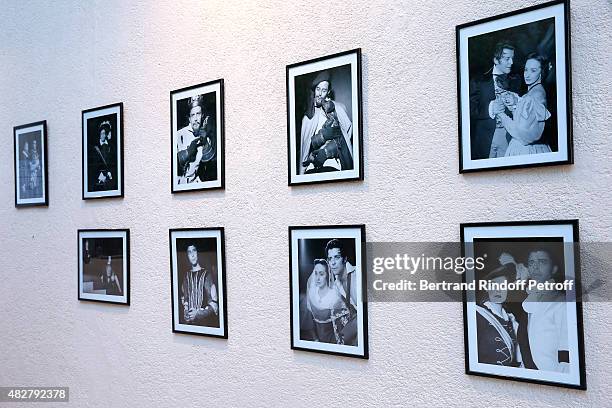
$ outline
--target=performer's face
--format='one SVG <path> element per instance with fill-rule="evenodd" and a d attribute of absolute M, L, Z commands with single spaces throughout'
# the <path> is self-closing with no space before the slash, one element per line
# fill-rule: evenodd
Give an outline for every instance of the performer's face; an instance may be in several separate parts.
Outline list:
<path fill-rule="evenodd" d="M 320 264 L 316 264 L 314 268 L 314 282 L 316 286 L 320 288 L 325 286 L 327 282 L 327 269 L 324 265 Z"/>
<path fill-rule="evenodd" d="M 202 108 L 199 106 L 191 107 L 189 119 L 192 130 L 195 132 L 199 131 L 201 127 L 202 123 Z"/>
<path fill-rule="evenodd" d="M 535 59 L 530 59 L 525 63 L 524 73 L 524 77 L 526 85 L 530 85 L 536 82 L 540 78 L 541 72 L 541 65 L 539 61 Z"/>
<path fill-rule="evenodd" d="M 110 135 L 110 132 L 107 133 L 105 129 L 101 129 L 103 130 L 100 130 L 100 144 L 104 143 Z"/>
<path fill-rule="evenodd" d="M 111 265 L 106 265 L 106 276 L 109 277 L 111 276 L 112 270 Z"/>
<path fill-rule="evenodd" d="M 507 290 L 504 289 L 500 290 L 487 290 L 489 296 L 489 300 L 494 303 L 502 303 L 506 301 L 507 297 Z M 506 276 L 501 276 L 491 279 L 491 280 L 496 286 L 507 280 Z"/>
<path fill-rule="evenodd" d="M 192 266 L 194 266 L 198 264 L 198 255 L 196 247 L 192 245 L 190 245 L 187 249 L 187 256 Z"/>
<path fill-rule="evenodd" d="M 328 255 L 327 260 L 332 273 L 335 275 L 339 275 L 344 271 L 346 262 L 347 261 L 346 257 L 343 257 L 341 253 L 339 248 L 332 248 L 328 250 Z"/>
<path fill-rule="evenodd" d="M 553 265 L 553 263 L 549 253 L 543 250 L 536 251 L 532 251 L 529 255 L 528 259 L 528 263 L 529 277 L 539 282 L 545 282 L 551 279 L 553 275 L 557 270 L 557 266 Z"/>
<path fill-rule="evenodd" d="M 494 63 L 502 73 L 506 73 L 506 74 L 510 73 L 513 64 L 514 50 L 506 49 L 504 48 L 501 55 L 499 59 L 494 57 Z"/>
<path fill-rule="evenodd" d="M 316 107 L 321 107 L 323 101 L 327 96 L 329 92 L 329 82 L 325 81 L 321 81 L 316 87 L 314 93 L 315 91 L 315 98 L 314 102 Z"/>

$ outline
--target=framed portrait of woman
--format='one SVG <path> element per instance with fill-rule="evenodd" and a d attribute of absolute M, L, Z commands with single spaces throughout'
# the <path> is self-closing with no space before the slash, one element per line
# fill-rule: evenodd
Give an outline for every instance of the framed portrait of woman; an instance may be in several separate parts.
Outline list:
<path fill-rule="evenodd" d="M 456 26 L 459 118 L 459 173 L 487 170 L 530 167 L 573 163 L 571 92 L 569 0 L 559 0 Z"/>
<path fill-rule="evenodd" d="M 288 65 L 286 69 L 287 107 L 288 185 L 354 180 L 363 180 L 363 146 L 361 60 L 361 48 Z"/>
<path fill-rule="evenodd" d="M 366 263 L 365 238 L 365 225 L 339 225 L 337 226 L 311 226 L 289 227 L 290 308 L 291 348 L 297 350 L 303 350 L 368 359 L 368 335 L 365 267 Z"/>
<path fill-rule="evenodd" d="M 129 256 L 130 250 L 129 241 L 130 229 L 81 229 L 77 231 L 78 245 L 78 300 L 84 300 L 129 305 L 130 301 Z"/>
<path fill-rule="evenodd" d="M 227 307 L 224 242 L 224 227 L 215 228 L 173 229 L 169 231 L 170 246 L 172 325 L 173 333 L 184 333 L 224 338 L 228 338 Z"/>
<path fill-rule="evenodd" d="M 124 193 L 123 173 L 124 169 L 123 156 L 123 102 L 90 109 L 82 111 L 82 200 L 116 197 L 123 197 Z"/>
<path fill-rule="evenodd" d="M 578 220 L 476 223 L 461 225 L 462 256 L 483 260 L 480 266 L 468 269 L 463 276 L 466 286 L 463 295 L 465 354 L 465 366 L 467 374 L 499 378 L 586 390 L 585 358 L 582 313 L 582 296 L 578 241 Z"/>
<path fill-rule="evenodd" d="M 47 153 L 47 130 L 46 121 L 41 121 L 24 125 L 14 127 L 14 166 L 15 188 L 15 207 L 34 206 L 48 206 Z"/>

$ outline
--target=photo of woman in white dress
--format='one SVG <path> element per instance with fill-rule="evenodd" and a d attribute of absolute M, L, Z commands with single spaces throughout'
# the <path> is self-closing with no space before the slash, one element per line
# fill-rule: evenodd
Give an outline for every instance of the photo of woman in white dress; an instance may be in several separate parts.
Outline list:
<path fill-rule="evenodd" d="M 548 66 L 544 57 L 535 53 L 527 55 L 524 71 L 524 80 L 528 90 L 521 98 L 517 94 L 507 91 L 503 103 L 500 99 L 494 102 L 494 112 L 507 132 L 512 138 L 508 145 L 505 156 L 517 156 L 552 152 L 548 144 L 539 142 L 543 134 L 546 122 L 552 115 L 547 109 L 546 92 L 542 83 L 542 79 Z M 512 113 L 512 117 L 505 112 L 506 106 Z"/>

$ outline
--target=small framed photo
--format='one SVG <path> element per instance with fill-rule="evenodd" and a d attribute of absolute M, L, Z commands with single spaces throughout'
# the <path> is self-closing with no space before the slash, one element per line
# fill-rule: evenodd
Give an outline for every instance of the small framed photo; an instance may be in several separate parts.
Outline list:
<path fill-rule="evenodd" d="M 518 168 L 573 163 L 570 50 L 570 30 L 569 1 L 562 0 L 539 5 L 465 24 L 456 27 L 459 113 L 459 173 L 507 168 Z"/>
<path fill-rule="evenodd" d="M 288 185 L 336 181 L 363 180 L 363 150 L 361 58 L 361 49 L 348 51 L 286 66 L 288 157 Z"/>
<path fill-rule="evenodd" d="M 90 199 L 113 197 L 123 197 L 123 103 L 118 103 L 82 111 L 82 145 L 83 163 L 82 167 L 83 181 L 83 200 Z"/>
<path fill-rule="evenodd" d="M 129 229 L 80 229 L 78 233 L 78 299 L 83 300 L 130 305 L 130 296 L 129 261 L 130 256 Z"/>
<path fill-rule="evenodd" d="M 20 126 L 14 127 L 14 165 L 15 187 L 15 207 L 32 206 L 48 206 L 47 163 L 47 136 L 46 121 L 41 121 Z"/>
<path fill-rule="evenodd" d="M 366 278 L 365 225 L 339 226 L 311 226 L 289 227 L 290 309 L 291 349 L 318 352 L 367 359 L 369 355 L 368 346 L 368 331 L 366 291 Z"/>
<path fill-rule="evenodd" d="M 586 390 L 586 383 L 578 238 L 578 220 L 560 221 L 514 222 L 461 224 L 462 255 L 476 259 L 475 266 L 464 273 L 464 283 L 469 285 L 464 292 L 464 328 L 466 373 L 470 374 Z"/>
<path fill-rule="evenodd" d="M 170 246 L 172 317 L 172 328 L 174 333 L 184 333 L 224 338 L 228 338 L 226 281 L 225 272 L 224 237 L 224 230 L 221 226 L 217 228 L 183 229 L 173 229 L 169 230 Z"/>
<path fill-rule="evenodd" d="M 218 79 L 213 81 L 172 91 L 170 93 L 171 129 L 171 193 L 200 190 L 219 189 L 224 189 L 224 79 Z"/>

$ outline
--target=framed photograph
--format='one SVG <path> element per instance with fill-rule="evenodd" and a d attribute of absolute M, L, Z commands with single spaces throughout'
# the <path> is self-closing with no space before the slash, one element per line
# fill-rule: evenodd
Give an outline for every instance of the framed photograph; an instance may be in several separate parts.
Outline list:
<path fill-rule="evenodd" d="M 224 338 L 228 338 L 226 281 L 225 272 L 224 237 L 224 230 L 221 226 L 217 228 L 183 229 L 171 229 L 169 233 L 170 243 L 172 318 L 172 330 L 176 333 L 184 333 Z"/>
<path fill-rule="evenodd" d="M 461 239 L 464 256 L 475 258 L 480 266 L 468 269 L 464 275 L 464 283 L 474 285 L 464 290 L 464 329 L 466 373 L 471 374 L 586 390 L 580 272 L 578 242 L 578 220 L 560 221 L 514 222 L 461 224 Z"/>
<path fill-rule="evenodd" d="M 573 163 L 572 117 L 571 108 L 570 30 L 569 1 L 556 1 L 461 25 L 456 27 L 459 119 L 459 157 L 460 173 L 484 170 L 527 167 Z"/>
<path fill-rule="evenodd" d="M 83 300 L 122 304 L 129 305 L 130 297 L 129 262 L 130 253 L 128 229 L 80 229 L 77 234 L 78 238 L 78 299 Z"/>
<path fill-rule="evenodd" d="M 14 127 L 14 165 L 15 187 L 15 207 L 32 206 L 48 206 L 47 163 L 47 136 L 46 121 L 41 121 L 20 126 Z"/>
<path fill-rule="evenodd" d="M 214 81 L 175 90 L 170 92 L 171 130 L 171 193 L 200 190 L 224 188 L 224 82 L 222 78 Z"/>
<path fill-rule="evenodd" d="M 368 359 L 368 328 L 367 317 L 366 278 L 365 225 L 336 226 L 311 226 L 289 227 L 290 308 L 291 349 L 310 351 Z"/>
<path fill-rule="evenodd" d="M 286 66 L 287 93 L 288 179 L 289 185 L 348 180 L 363 180 L 363 155 L 361 49 L 357 49 Z"/>
<path fill-rule="evenodd" d="M 83 200 L 90 199 L 113 197 L 123 197 L 123 103 L 119 103 L 82 111 L 82 133 L 83 137 L 82 144 L 83 164 L 82 168 L 83 178 Z"/>

